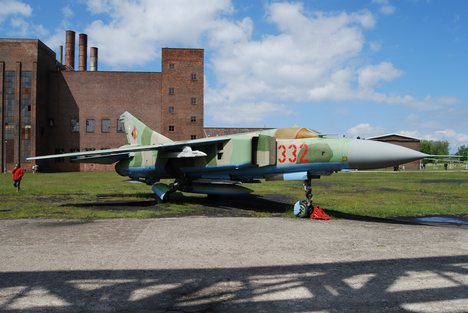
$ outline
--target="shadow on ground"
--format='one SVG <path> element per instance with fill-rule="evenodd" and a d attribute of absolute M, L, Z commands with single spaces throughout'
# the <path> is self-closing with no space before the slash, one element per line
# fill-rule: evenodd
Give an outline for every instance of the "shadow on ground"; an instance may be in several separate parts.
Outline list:
<path fill-rule="evenodd" d="M 288 216 L 293 217 L 292 208 L 292 204 L 293 200 L 282 195 L 266 195 L 265 197 L 254 195 L 255 194 L 232 197 L 211 197 L 186 195 L 179 192 L 172 195 L 169 203 L 160 203 L 154 198 L 153 194 L 139 194 L 137 198 L 142 200 L 133 201 L 125 200 L 121 198 L 130 197 L 134 198 L 134 195 L 109 194 L 99 195 L 96 202 L 64 204 L 64 206 L 71 207 L 69 206 L 91 208 L 97 210 L 119 211 L 134 210 L 158 210 L 160 214 L 156 217 L 199 216 L 228 217 L 242 217 L 257 216 L 265 212 L 268 216 Z M 422 225 L 437 226 L 446 226 L 468 228 L 468 215 L 452 216 L 447 216 L 443 220 L 441 215 L 436 219 L 428 220 L 421 216 L 394 217 L 384 218 L 353 214 L 329 209 L 324 210 L 333 218 L 379 223 L 392 224 Z M 187 205 L 198 208 L 191 211 L 177 211 L 170 208 L 174 205 Z M 112 200 L 118 198 L 120 200 Z"/>
<path fill-rule="evenodd" d="M 293 217 L 292 208 L 293 200 L 282 195 L 273 194 L 264 196 L 260 196 L 253 194 L 233 197 L 223 196 L 212 197 L 187 195 L 176 191 L 171 197 L 170 202 L 164 203 L 160 203 L 155 199 L 153 194 L 138 194 L 136 197 L 141 200 L 133 201 L 121 199 L 127 197 L 135 198 L 136 195 L 108 194 L 98 195 L 98 201 L 94 202 L 65 204 L 63 206 L 69 206 L 89 208 L 100 210 L 118 211 L 151 209 L 158 210 L 160 214 L 159 217 L 198 216 L 231 217 L 242 217 L 257 216 L 262 213 L 266 213 L 270 216 L 288 216 Z M 353 214 L 329 209 L 324 210 L 333 218 L 379 223 L 394 224 L 420 225 L 437 226 L 450 226 L 468 228 L 468 215 L 452 216 L 447 216 L 443 220 L 441 215 L 436 219 L 429 220 L 421 216 L 394 217 L 384 218 Z M 198 208 L 191 211 L 176 211 L 171 208 L 174 205 L 188 205 Z M 118 198 L 120 200 L 112 200 Z"/>
<path fill-rule="evenodd" d="M 201 209 L 188 214 L 193 214 L 209 216 L 252 216 L 258 213 L 271 213 L 271 215 L 281 215 L 292 211 L 292 201 L 287 197 L 280 195 L 268 195 L 265 197 L 254 195 L 249 195 L 232 197 L 222 196 L 190 196 L 177 192 L 171 195 L 170 202 L 166 202 L 160 203 L 155 199 L 153 194 L 140 195 L 141 200 L 121 200 L 125 196 L 111 194 L 98 196 L 98 201 L 94 202 L 80 203 L 71 203 L 63 204 L 63 206 L 68 206 L 92 208 L 99 210 L 123 210 L 150 209 L 163 210 L 167 213 L 161 216 L 180 215 L 188 216 L 186 212 L 178 213 L 171 213 L 171 208 L 175 205 L 183 205 L 200 206 Z"/>
<path fill-rule="evenodd" d="M 14 272 L 0 273 L 0 311 L 5 313 L 46 312 L 56 313 L 61 312 L 304 312 L 315 311 L 338 312 L 380 312 L 445 311 L 449 306 L 451 311 L 462 311 L 468 304 L 466 278 L 468 274 L 468 255 L 459 256 L 419 258 L 336 263 L 236 268 L 136 270 L 84 270 L 33 272 Z"/>

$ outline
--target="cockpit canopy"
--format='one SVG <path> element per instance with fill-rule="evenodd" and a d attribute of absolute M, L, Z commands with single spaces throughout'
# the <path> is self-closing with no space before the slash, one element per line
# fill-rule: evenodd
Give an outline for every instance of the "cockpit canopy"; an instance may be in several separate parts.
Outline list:
<path fill-rule="evenodd" d="M 307 128 L 296 127 L 293 127 L 289 128 L 280 128 L 276 130 L 275 138 L 280 139 L 295 139 L 312 138 L 316 138 L 320 137 L 320 133 L 314 130 Z"/>

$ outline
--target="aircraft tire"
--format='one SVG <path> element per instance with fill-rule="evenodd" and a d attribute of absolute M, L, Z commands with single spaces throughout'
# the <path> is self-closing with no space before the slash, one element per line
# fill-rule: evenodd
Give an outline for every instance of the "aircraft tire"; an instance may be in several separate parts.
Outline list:
<path fill-rule="evenodd" d="M 299 201 L 295 203 L 294 208 L 294 213 L 296 217 L 303 218 L 307 218 L 310 216 L 311 212 L 311 208 L 308 206 L 306 201 L 305 200 L 303 201 Z"/>

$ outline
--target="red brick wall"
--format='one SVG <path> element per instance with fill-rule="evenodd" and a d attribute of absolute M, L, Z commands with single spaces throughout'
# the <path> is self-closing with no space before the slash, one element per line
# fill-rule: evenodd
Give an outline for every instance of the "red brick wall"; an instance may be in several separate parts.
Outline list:
<path fill-rule="evenodd" d="M 4 75 L 5 71 L 15 71 L 15 106 L 14 115 L 16 127 L 14 137 L 11 143 L 9 155 L 11 151 L 13 156 L 13 162 L 7 163 L 7 170 L 10 171 L 13 167 L 15 163 L 21 163 L 26 170 L 30 169 L 33 163 L 21 159 L 25 156 L 20 157 L 20 143 L 22 139 L 20 135 L 19 116 L 20 94 L 27 91 L 21 89 L 21 72 L 27 71 L 32 73 L 31 87 L 28 92 L 30 96 L 31 116 L 31 129 L 30 150 L 29 155 L 35 155 L 42 150 L 37 147 L 42 147 L 37 135 L 40 128 L 38 118 L 44 110 L 42 107 L 47 101 L 48 94 L 44 87 L 47 81 L 48 73 L 55 69 L 55 53 L 39 40 L 25 39 L 0 39 L 0 86 L 4 86 Z M 0 113 L 1 124 L 0 131 L 1 142 L 4 143 L 4 121 L 2 113 Z M 0 91 L 0 112 L 4 112 L 4 89 Z M 3 143 L 0 147 L 0 167 L 3 172 L 3 154 Z"/>
<path fill-rule="evenodd" d="M 124 133 L 117 132 L 117 119 L 123 112 L 128 111 L 141 120 L 150 127 L 157 131 L 161 129 L 160 103 L 161 73 L 119 72 L 78 72 L 65 71 L 50 74 L 50 93 L 51 97 L 48 108 L 49 118 L 53 120 L 53 127 L 49 127 L 49 134 L 54 140 L 50 141 L 49 153 L 55 153 L 57 149 L 63 149 L 65 153 L 75 149 L 82 151 L 93 149 L 113 148 L 121 146 L 127 143 Z M 48 164 L 58 170 L 106 170 L 113 169 L 113 166 L 80 165 L 71 164 L 67 160 L 63 163 Z M 110 120 L 110 131 L 106 132 L 101 132 L 101 123 L 104 118 Z M 79 123 L 79 132 L 72 132 L 71 125 L 71 119 L 77 119 Z M 86 125 L 87 120 L 94 120 L 94 132 L 88 132 Z"/>
<path fill-rule="evenodd" d="M 204 137 L 203 127 L 204 123 L 203 119 L 204 95 L 204 53 L 203 49 L 177 49 L 163 48 L 162 53 L 162 107 L 163 134 L 174 140 L 191 139 L 191 135 L 200 138 Z M 169 88 L 174 88 L 174 95 L 169 95 Z M 169 112 L 169 107 L 174 107 L 174 113 Z M 174 126 L 174 131 L 169 131 L 169 126 Z M 192 98 L 196 98 L 196 104 L 192 104 Z M 192 79 L 192 74 L 196 74 L 196 79 Z M 195 117 L 196 121 L 191 121 L 191 116 Z M 173 69 L 170 68 L 173 63 Z"/>
<path fill-rule="evenodd" d="M 20 77 L 19 71 L 32 71 L 31 98 L 31 124 L 32 128 L 31 147 L 31 155 L 55 154 L 58 150 L 63 151 L 109 148 L 126 144 L 125 133 L 117 133 L 117 120 L 121 113 L 127 110 L 155 130 L 172 139 L 179 140 L 204 137 L 203 126 L 204 49 L 177 49 L 165 48 L 162 52 L 162 72 L 92 72 L 58 71 L 55 53 L 39 40 L 19 39 L 0 39 L 0 93 L 2 89 L 5 71 L 13 70 Z M 111 170 L 114 166 L 88 165 L 73 164 L 66 158 L 63 162 L 51 161 L 39 162 L 41 171 L 100 170 Z M 11 149 L 15 151 L 15 162 L 9 165 L 9 170 L 19 159 L 19 140 L 15 140 Z M 101 132 L 101 123 L 103 119 L 110 119 L 110 132 Z M 95 124 L 94 132 L 86 132 L 86 119 L 93 119 Z M 79 120 L 80 132 L 71 132 L 71 119 Z M 4 105 L 3 97 L 0 97 L 0 120 Z M 168 95 L 168 87 L 174 88 L 174 95 Z M 33 163 L 25 161 L 24 167 L 29 168 Z M 0 147 L 0 162 L 4 153 Z M 19 103 L 19 92 L 14 97 Z M 174 107 L 174 111 L 169 113 L 169 106 Z M 169 125 L 174 126 L 174 131 L 169 130 Z M 170 70 L 170 64 L 174 64 L 174 69 Z M 196 104 L 192 104 L 192 98 L 196 99 Z M 15 108 L 15 119 L 19 118 Z M 15 138 L 20 136 L 18 130 Z M 16 83 L 18 90 L 19 78 Z M 3 126 L 1 134 L 3 140 Z"/>
<path fill-rule="evenodd" d="M 92 148 L 96 149 L 116 147 L 126 144 L 125 134 L 116 132 L 118 116 L 126 110 L 140 119 L 151 128 L 174 140 L 190 139 L 192 135 L 203 139 L 203 98 L 204 62 L 202 49 L 176 49 L 164 48 L 162 55 L 162 73 L 154 72 L 149 73 L 135 72 L 60 72 L 51 74 L 50 81 L 49 118 L 54 119 L 54 126 L 49 128 L 50 136 L 49 153 L 55 153 L 57 148 L 69 153 L 71 149 L 85 150 Z M 79 165 L 71 163 L 66 159 L 63 163 L 49 162 L 47 166 L 51 170 L 81 170 L 90 171 L 113 170 L 113 166 L 86 164 Z M 112 128 L 109 133 L 101 133 L 101 119 L 110 119 Z M 71 133 L 71 119 L 78 119 L 80 124 L 80 133 Z M 93 133 L 86 132 L 86 119 L 95 119 L 95 129 Z M 174 95 L 169 95 L 169 87 L 174 89 Z M 174 112 L 169 112 L 169 106 L 174 107 Z M 169 125 L 174 126 L 174 131 L 169 131 Z M 192 104 L 192 98 L 196 98 L 196 104 Z M 195 116 L 196 121 L 191 121 L 191 116 Z M 170 64 L 174 64 L 174 69 L 170 70 Z M 196 74 L 196 79 L 192 79 L 192 73 Z"/>

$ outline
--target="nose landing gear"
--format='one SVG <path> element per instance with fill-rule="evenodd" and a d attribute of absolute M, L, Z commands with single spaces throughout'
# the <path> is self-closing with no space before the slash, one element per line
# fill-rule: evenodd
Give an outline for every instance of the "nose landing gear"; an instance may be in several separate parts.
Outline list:
<path fill-rule="evenodd" d="M 313 198 L 311 183 L 311 178 L 309 178 L 303 181 L 303 187 L 305 192 L 306 198 L 306 200 L 298 201 L 294 204 L 294 214 L 296 217 L 305 218 L 310 216 L 312 212 L 313 208 L 312 196 Z"/>

